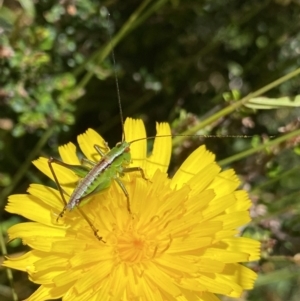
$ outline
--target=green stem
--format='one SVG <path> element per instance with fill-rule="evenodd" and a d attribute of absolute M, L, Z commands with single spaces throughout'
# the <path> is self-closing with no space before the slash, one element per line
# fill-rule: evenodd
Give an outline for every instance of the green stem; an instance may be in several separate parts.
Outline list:
<path fill-rule="evenodd" d="M 262 144 L 255 147 L 242 152 L 225 159 L 218 162 L 219 165 L 224 166 L 241 159 L 249 156 L 255 153 L 278 144 L 294 137 L 298 135 L 300 135 L 300 131 L 299 129 L 294 131 L 280 137 L 276 139 L 268 141 Z"/>
<path fill-rule="evenodd" d="M 14 301 L 18 301 L 18 297 L 16 292 L 14 288 L 14 283 L 12 270 L 9 268 L 4 269 L 6 270 L 7 277 L 9 281 L 11 289 L 12 300 Z M 7 251 L 6 246 L 4 241 L 3 236 L 4 231 L 1 222 L 0 224 L 0 243 L 1 249 L 3 256 L 5 256 L 7 255 Z"/>
<path fill-rule="evenodd" d="M 155 2 L 151 7 L 147 9 L 147 11 L 143 13 L 143 12 L 147 6 L 152 0 L 145 0 L 130 17 L 128 20 L 114 37 L 102 48 L 98 50 L 91 55 L 89 59 L 82 64 L 74 73 L 76 76 L 82 72 L 86 69 L 88 69 L 88 71 L 84 76 L 78 85 L 79 88 L 84 88 L 90 80 L 94 74 L 93 68 L 89 68 L 92 64 L 90 63 L 94 62 L 98 65 L 100 65 L 102 61 L 106 58 L 114 47 L 132 31 L 147 19 L 152 14 L 156 11 L 164 4 L 168 1 L 166 0 L 160 0 Z"/>
<path fill-rule="evenodd" d="M 276 199 L 276 206 L 281 209 L 279 209 L 270 211 L 262 216 L 257 217 L 252 219 L 251 223 L 255 225 L 257 225 L 264 221 L 268 220 L 269 219 L 275 218 L 284 214 L 288 213 L 292 211 L 299 211 L 299 206 L 295 206 L 294 201 L 295 199 L 299 199 L 299 191 L 297 191 L 285 196 L 281 197 L 280 199 Z"/>
<path fill-rule="evenodd" d="M 292 169 L 288 170 L 277 175 L 273 178 L 271 178 L 260 184 L 256 186 L 255 186 L 254 190 L 251 191 L 254 193 L 259 192 L 269 186 L 273 186 L 274 184 L 275 183 L 289 176 L 294 173 L 299 171 L 300 167 L 300 166 L 297 166 Z"/>
<path fill-rule="evenodd" d="M 96 51 L 82 64 L 74 71 L 74 75 L 77 76 L 81 73 L 84 72 L 88 65 L 90 63 L 94 61 L 98 58 L 99 61 L 101 57 L 106 57 L 112 48 L 117 45 L 117 40 L 121 38 L 116 36 L 121 36 L 121 31 L 123 35 L 125 30 L 125 33 L 129 26 L 134 20 L 138 18 L 138 16 L 151 0 L 145 0 L 130 17 L 126 23 L 125 23 L 121 29 L 111 41 L 108 41 L 104 48 L 101 48 Z"/>
<path fill-rule="evenodd" d="M 300 67 L 294 71 L 280 78 L 250 94 L 238 101 L 233 103 L 229 106 L 221 110 L 210 117 L 209 117 L 194 127 L 182 133 L 183 136 L 176 137 L 173 141 L 173 146 L 181 145 L 185 138 L 184 135 L 193 135 L 202 128 L 229 114 L 239 108 L 243 106 L 253 98 L 261 95 L 279 85 L 283 83 L 300 74 Z"/>

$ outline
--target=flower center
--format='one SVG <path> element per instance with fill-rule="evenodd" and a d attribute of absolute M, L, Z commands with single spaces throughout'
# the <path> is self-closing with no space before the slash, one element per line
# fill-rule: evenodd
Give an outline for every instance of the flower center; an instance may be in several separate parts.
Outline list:
<path fill-rule="evenodd" d="M 127 262 L 135 263 L 151 259 L 155 254 L 156 247 L 154 242 L 147 239 L 145 235 L 141 235 L 137 233 L 130 232 L 126 232 L 121 234 L 118 238 L 117 250 L 121 260 Z"/>

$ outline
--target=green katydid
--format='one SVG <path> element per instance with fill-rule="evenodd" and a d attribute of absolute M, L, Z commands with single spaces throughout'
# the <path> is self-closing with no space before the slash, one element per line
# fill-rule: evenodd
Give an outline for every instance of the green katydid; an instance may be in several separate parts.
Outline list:
<path fill-rule="evenodd" d="M 106 153 L 102 151 L 100 146 L 94 145 L 95 150 L 102 156 L 100 162 L 94 162 L 84 158 L 83 161 L 86 164 L 76 165 L 67 164 L 50 156 L 48 161 L 49 167 L 59 190 L 61 197 L 65 204 L 64 208 L 57 218 L 62 217 L 66 210 L 72 211 L 76 206 L 80 211 L 80 212 L 92 228 L 96 236 L 101 240 L 101 238 L 97 234 L 98 230 L 94 228 L 94 227 L 87 217 L 79 207 L 80 203 L 84 200 L 89 198 L 95 194 L 100 192 L 110 187 L 112 180 L 115 180 L 125 194 L 127 202 L 127 209 L 131 214 L 129 195 L 124 184 L 120 179 L 120 175 L 129 172 L 140 172 L 142 177 L 147 180 L 141 167 L 126 167 L 131 163 L 130 144 L 135 141 L 129 142 L 122 141 L 116 144 L 116 146 Z M 77 185 L 70 197 L 69 201 L 67 203 L 64 196 L 64 192 L 60 185 L 57 177 L 53 168 L 52 163 L 55 163 L 70 169 L 77 175 L 82 178 Z"/>

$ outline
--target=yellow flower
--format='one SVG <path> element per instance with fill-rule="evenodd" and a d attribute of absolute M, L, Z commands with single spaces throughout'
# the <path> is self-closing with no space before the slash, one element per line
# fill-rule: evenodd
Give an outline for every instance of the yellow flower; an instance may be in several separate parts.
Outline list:
<path fill-rule="evenodd" d="M 114 181 L 109 189 L 94 196 L 81 208 L 105 242 L 98 240 L 89 225 L 76 209 L 66 213 L 57 221 L 58 216 L 64 205 L 57 190 L 37 184 L 31 185 L 27 195 L 12 195 L 5 210 L 16 213 L 34 221 L 15 225 L 8 231 L 11 239 L 19 237 L 33 249 L 19 258 L 9 258 L 3 265 L 24 271 L 29 274 L 30 280 L 40 285 L 39 289 L 26 300 L 38 301 L 60 298 L 64 300 L 93 301 L 133 300 L 140 301 L 175 300 L 180 301 L 195 300 L 212 301 L 219 300 L 214 294 L 221 294 L 232 297 L 239 297 L 244 289 L 251 289 L 257 274 L 239 263 L 259 259 L 259 242 L 238 236 L 238 228 L 251 220 L 248 212 L 250 202 L 245 191 L 237 189 L 239 182 L 233 170 L 221 171 L 215 161 L 215 157 L 202 146 L 190 155 L 173 177 L 169 179 L 166 173 L 169 163 L 171 151 L 171 137 L 156 139 L 152 155 L 147 158 L 146 139 L 131 144 L 132 162 L 131 166 L 142 166 L 149 181 L 142 178 L 139 172 L 128 173 L 121 179 L 129 193 L 132 215 L 127 211 L 125 194 Z M 88 159 L 95 161 L 100 159 L 93 146 L 95 144 L 106 146 L 100 136 L 92 130 L 88 130 L 84 135 L 79 136 L 78 141 L 81 149 Z M 79 178 L 70 170 L 55 164 L 55 170 L 65 192 L 71 194 Z M 125 123 L 125 132 L 126 142 L 147 136 L 141 120 L 127 119 Z M 74 145 L 70 143 L 58 149 L 63 161 L 70 164 L 80 164 Z M 33 163 L 43 172 L 51 177 L 46 158 L 41 158 Z M 164 123 L 157 126 L 157 136 L 170 134 L 169 126 Z"/>

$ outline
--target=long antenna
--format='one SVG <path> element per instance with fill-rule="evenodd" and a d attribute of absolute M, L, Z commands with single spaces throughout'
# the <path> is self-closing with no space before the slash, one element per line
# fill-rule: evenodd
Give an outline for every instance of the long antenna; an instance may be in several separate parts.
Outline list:
<path fill-rule="evenodd" d="M 166 135 L 154 136 L 146 137 L 135 139 L 127 143 L 133 144 L 131 143 L 137 142 L 143 140 L 147 140 L 159 138 L 172 137 L 172 138 L 180 136 L 185 137 L 191 137 L 210 138 L 252 138 L 255 136 L 249 135 L 193 135 L 177 134 L 173 134 L 175 135 L 169 134 L 171 135 Z M 273 138 L 275 136 L 269 136 L 269 138 Z"/>
<path fill-rule="evenodd" d="M 111 48 L 111 51 L 113 63 L 113 67 L 115 79 L 116 87 L 117 91 L 117 95 L 119 110 L 120 117 L 122 129 L 122 142 L 125 141 L 125 137 L 124 122 L 122 106 L 121 101 L 121 97 L 120 95 L 119 84 L 116 69 L 116 64 L 114 50 L 112 40 L 112 36 L 110 30 L 108 30 L 109 34 L 109 40 Z M 110 21 L 110 14 L 107 10 L 108 14 L 108 21 Z"/>

